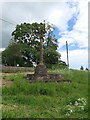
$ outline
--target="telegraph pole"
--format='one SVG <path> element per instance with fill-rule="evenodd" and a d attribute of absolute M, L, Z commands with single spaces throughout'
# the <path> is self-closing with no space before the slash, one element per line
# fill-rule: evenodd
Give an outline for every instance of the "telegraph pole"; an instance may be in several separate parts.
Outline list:
<path fill-rule="evenodd" d="M 68 51 L 68 44 L 66 40 L 66 46 L 67 58 L 67 63 L 69 69 L 69 62 Z"/>

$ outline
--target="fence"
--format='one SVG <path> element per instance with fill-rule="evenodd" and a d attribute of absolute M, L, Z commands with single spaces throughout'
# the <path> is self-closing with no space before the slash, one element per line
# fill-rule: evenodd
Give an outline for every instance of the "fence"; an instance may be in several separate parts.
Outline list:
<path fill-rule="evenodd" d="M 34 69 L 34 67 L 21 67 L 9 66 L 2 66 L 2 72 L 12 72 L 25 71 L 33 71 Z"/>

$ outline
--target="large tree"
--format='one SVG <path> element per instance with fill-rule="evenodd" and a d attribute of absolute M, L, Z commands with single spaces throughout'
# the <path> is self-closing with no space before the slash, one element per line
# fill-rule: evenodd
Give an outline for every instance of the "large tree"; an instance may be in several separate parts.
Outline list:
<path fill-rule="evenodd" d="M 33 24 L 27 23 L 23 23 L 19 25 L 17 25 L 15 30 L 12 33 L 13 40 L 12 43 L 12 49 L 13 47 L 14 49 L 13 44 L 17 46 L 17 43 L 22 46 L 24 47 L 20 47 L 21 51 L 19 54 L 19 52 L 14 53 L 17 54 L 19 55 L 18 58 L 20 55 L 21 60 L 19 61 L 25 61 L 20 63 L 22 63 L 21 66 L 32 66 L 32 64 L 34 61 L 37 65 L 39 62 L 39 58 L 40 50 L 39 45 L 40 47 L 40 35 L 43 34 L 43 39 L 42 37 L 43 42 L 44 54 L 44 62 L 46 65 L 51 64 L 58 64 L 60 60 L 61 55 L 56 51 L 58 46 L 57 42 L 57 38 L 56 40 L 54 33 L 53 35 L 54 28 L 52 24 L 51 26 L 49 23 L 44 23 L 46 22 L 42 23 L 31 23 Z M 12 56 L 14 57 L 14 62 L 16 58 L 17 59 L 13 54 L 15 54 L 13 53 Z M 13 65 L 15 65 L 15 64 L 13 61 Z M 4 53 L 4 56 L 6 53 L 8 52 Z M 20 48 L 18 48 L 17 51 L 19 51 L 18 49 Z M 9 49 L 11 48 L 6 48 Z M 12 58 L 7 58 L 10 59 Z M 24 49 L 21 49 L 22 48 Z M 21 57 L 22 56 L 24 57 Z"/>

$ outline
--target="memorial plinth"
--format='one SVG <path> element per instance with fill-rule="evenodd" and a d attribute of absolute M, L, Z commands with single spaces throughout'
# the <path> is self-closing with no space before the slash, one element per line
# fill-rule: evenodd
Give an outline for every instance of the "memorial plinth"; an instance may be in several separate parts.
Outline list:
<path fill-rule="evenodd" d="M 38 65 L 37 67 L 36 65 L 35 71 L 35 75 L 41 75 L 46 76 L 47 74 L 47 70 L 45 65 Z"/>
<path fill-rule="evenodd" d="M 27 79 L 31 82 L 42 82 L 40 81 L 47 82 L 72 82 L 69 80 L 65 80 L 63 74 L 46 74 L 40 73 L 40 72 L 39 70 L 39 74 L 34 74 L 36 73 L 32 74 L 27 74 Z"/>
<path fill-rule="evenodd" d="M 46 67 L 43 62 L 43 40 L 42 42 L 43 37 L 41 33 L 40 38 L 40 61 L 39 65 L 37 65 L 35 69 L 35 73 L 33 74 L 27 74 L 27 79 L 31 82 L 38 82 L 42 81 L 47 82 L 72 82 L 69 80 L 64 80 L 64 76 L 61 74 L 47 74 L 47 70 Z"/>

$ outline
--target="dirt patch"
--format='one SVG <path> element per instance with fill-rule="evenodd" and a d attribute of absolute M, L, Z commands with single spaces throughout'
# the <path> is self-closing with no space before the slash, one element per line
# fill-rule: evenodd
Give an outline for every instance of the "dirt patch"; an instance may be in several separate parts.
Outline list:
<path fill-rule="evenodd" d="M 2 87 L 2 79 L 0 79 L 0 87 Z"/>
<path fill-rule="evenodd" d="M 13 81 L 5 79 L 2 78 L 5 76 L 9 76 L 21 74 L 27 75 L 28 74 L 34 74 L 34 72 L 24 72 L 20 73 L 0 73 L 0 87 L 5 86 L 11 86 L 13 83 Z"/>
<path fill-rule="evenodd" d="M 2 86 L 10 86 L 14 83 L 12 81 L 4 79 L 2 79 L 3 83 L 2 81 Z"/>
<path fill-rule="evenodd" d="M 23 72 L 19 73 L 0 73 L 0 76 L 5 76 L 14 75 L 23 74 L 27 75 L 25 74 L 34 74 L 34 72 Z"/>
<path fill-rule="evenodd" d="M 13 84 L 13 82 L 9 80 L 4 79 L 0 79 L 0 87 L 5 86 L 9 86 Z"/>

